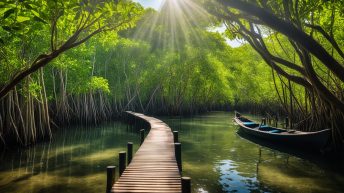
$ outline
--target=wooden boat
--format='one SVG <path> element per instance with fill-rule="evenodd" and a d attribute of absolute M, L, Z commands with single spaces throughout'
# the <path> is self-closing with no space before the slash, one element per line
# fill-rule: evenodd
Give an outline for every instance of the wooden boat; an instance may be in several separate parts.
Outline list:
<path fill-rule="evenodd" d="M 240 113 L 235 113 L 234 121 L 240 126 L 240 131 L 252 136 L 258 137 L 271 142 L 275 142 L 279 144 L 291 146 L 296 146 L 300 148 L 318 150 L 324 147 L 327 143 L 329 139 L 330 133 L 330 129 L 325 129 L 320 131 L 314 132 L 305 132 L 293 130 L 289 130 L 273 127 L 266 125 L 257 123 L 251 120 L 240 115 Z"/>

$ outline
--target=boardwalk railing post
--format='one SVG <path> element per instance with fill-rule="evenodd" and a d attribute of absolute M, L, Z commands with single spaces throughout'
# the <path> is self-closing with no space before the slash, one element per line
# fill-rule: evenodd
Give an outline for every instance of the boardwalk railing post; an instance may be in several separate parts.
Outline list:
<path fill-rule="evenodd" d="M 128 162 L 127 165 L 129 165 L 132 159 L 133 155 L 133 143 L 132 142 L 128 142 L 127 145 L 127 153 L 128 151 L 127 158 L 128 159 L 127 162 Z"/>
<path fill-rule="evenodd" d="M 116 166 L 107 166 L 107 178 L 106 193 L 110 193 L 113 185 L 115 181 L 115 174 Z"/>
<path fill-rule="evenodd" d="M 144 135 L 145 131 L 146 130 L 142 129 L 140 131 L 140 136 L 141 140 L 140 144 L 141 146 L 144 141 Z"/>
<path fill-rule="evenodd" d="M 182 166 L 181 151 L 181 143 L 174 143 L 175 145 L 175 156 L 180 173 L 181 171 L 182 173 Z"/>
<path fill-rule="evenodd" d="M 121 151 L 119 154 L 119 176 L 121 176 L 124 171 L 126 167 L 126 153 L 125 151 Z"/>
<path fill-rule="evenodd" d="M 189 177 L 183 177 L 181 178 L 182 188 L 182 193 L 191 193 L 191 178 Z"/>
<path fill-rule="evenodd" d="M 178 131 L 173 131 L 174 141 L 174 143 L 178 143 L 179 141 L 178 135 Z"/>

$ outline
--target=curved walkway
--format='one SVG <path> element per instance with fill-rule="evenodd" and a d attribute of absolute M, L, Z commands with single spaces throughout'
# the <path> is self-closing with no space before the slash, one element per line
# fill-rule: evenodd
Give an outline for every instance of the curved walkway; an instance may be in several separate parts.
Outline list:
<path fill-rule="evenodd" d="M 181 193 L 181 178 L 175 157 L 175 152 L 173 134 L 170 127 L 165 123 L 160 120 L 153 117 L 146 116 L 142 114 L 128 111 L 127 113 L 140 118 L 150 123 L 151 128 L 149 133 L 143 143 L 134 156 L 131 162 L 127 167 L 119 179 L 114 185 L 111 192 L 146 192 L 155 193 L 153 192 L 174 193 Z"/>

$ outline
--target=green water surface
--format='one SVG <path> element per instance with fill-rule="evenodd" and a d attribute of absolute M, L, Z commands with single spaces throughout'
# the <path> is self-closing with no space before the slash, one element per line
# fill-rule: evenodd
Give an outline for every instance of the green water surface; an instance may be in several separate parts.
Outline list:
<path fill-rule="evenodd" d="M 208 114 L 189 118 L 163 118 L 164 121 L 169 124 L 171 128 L 179 131 L 179 137 L 182 144 L 183 176 L 191 176 L 193 192 L 237 192 L 241 193 L 256 192 L 274 192 L 297 193 L 323 193 L 344 192 L 344 165 L 342 161 L 338 160 L 327 161 L 326 157 L 304 154 L 297 151 L 288 151 L 294 154 L 284 153 L 278 150 L 271 149 L 271 146 L 265 147 L 244 138 L 237 133 L 238 127 L 233 121 L 234 113 L 213 112 Z M 252 117 L 258 120 L 260 117 Z"/>
<path fill-rule="evenodd" d="M 163 117 L 162 120 L 169 124 L 171 128 L 179 131 L 179 137 L 182 144 L 183 176 L 188 176 L 192 178 L 192 184 L 193 192 L 254 192 L 321 193 L 344 192 L 344 177 L 342 161 L 326 161 L 324 157 L 305 156 L 301 154 L 286 153 L 260 145 L 238 135 L 237 131 L 238 127 L 232 121 L 233 113 L 214 112 L 190 118 L 170 117 Z M 127 141 L 133 141 L 135 152 L 139 141 L 138 129 L 119 122 L 116 122 L 99 127 L 91 128 L 66 128 L 55 133 L 53 141 L 37 144 L 36 146 L 20 150 L 8 150 L 0 152 L 0 193 L 104 193 L 106 177 L 105 172 L 106 165 L 118 165 L 118 152 L 126 149 Z"/>
<path fill-rule="evenodd" d="M 126 151 L 126 145 L 128 141 L 134 142 L 134 150 L 136 151 L 139 140 L 138 130 L 125 124 L 118 122 L 111 123 L 100 127 L 88 128 L 74 127 L 61 130 L 54 133 L 54 137 L 52 141 L 38 144 L 34 146 L 22 150 L 12 151 L 8 150 L 4 151 L 0 154 L 0 193 L 97 193 L 101 193 L 105 192 L 106 180 L 106 167 L 109 165 L 118 165 L 118 153 L 121 151 Z"/>

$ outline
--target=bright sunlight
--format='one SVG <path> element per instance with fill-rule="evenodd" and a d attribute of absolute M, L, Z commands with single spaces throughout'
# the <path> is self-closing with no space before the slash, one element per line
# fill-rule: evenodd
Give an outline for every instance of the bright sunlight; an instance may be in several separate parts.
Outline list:
<path fill-rule="evenodd" d="M 206 28 L 206 24 L 209 20 L 207 16 L 208 14 L 204 9 L 197 4 L 192 1 L 186 0 L 166 0 L 162 1 L 162 5 L 158 13 L 153 14 L 149 15 L 143 19 L 143 25 L 141 25 L 141 28 L 137 28 L 133 36 L 137 38 L 158 39 L 157 41 L 162 43 L 163 49 L 178 50 L 187 43 L 191 41 L 195 41 L 200 44 L 202 40 L 199 39 L 199 29 Z M 152 32 L 158 27 L 162 29 L 157 33 Z"/>

